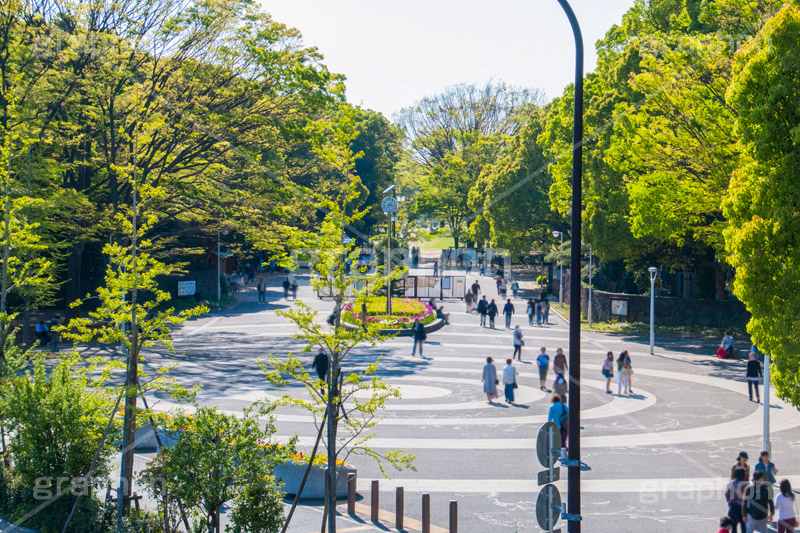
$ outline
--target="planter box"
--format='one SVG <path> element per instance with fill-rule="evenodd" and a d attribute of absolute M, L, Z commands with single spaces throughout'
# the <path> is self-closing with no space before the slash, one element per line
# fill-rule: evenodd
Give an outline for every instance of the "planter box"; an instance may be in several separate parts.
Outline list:
<path fill-rule="evenodd" d="M 283 490 L 289 495 L 296 495 L 302 482 L 308 463 L 297 461 L 292 461 L 275 468 L 275 475 L 284 485 Z M 325 499 L 325 481 L 328 469 L 318 466 L 312 466 L 301 496 L 301 500 L 314 499 Z M 347 496 L 348 477 L 350 473 L 357 474 L 356 469 L 350 466 L 337 467 L 336 498 L 343 498 Z"/>
<path fill-rule="evenodd" d="M 158 447 L 158 442 L 153 429 L 149 421 L 135 431 L 134 436 L 134 451 L 156 450 Z M 158 435 L 161 441 L 162 447 L 173 447 L 177 442 L 181 433 L 180 431 L 170 432 L 163 429 L 158 429 Z"/>
<path fill-rule="evenodd" d="M 394 335 L 400 337 L 408 337 L 412 336 L 412 331 L 409 326 L 408 328 L 398 329 L 385 329 L 379 331 L 383 335 Z M 437 319 L 432 323 L 425 326 L 425 332 L 428 333 L 434 332 L 440 329 L 445 325 L 443 319 Z M 342 322 L 342 326 L 346 329 L 352 331 L 360 329 L 360 327 L 346 322 Z"/>

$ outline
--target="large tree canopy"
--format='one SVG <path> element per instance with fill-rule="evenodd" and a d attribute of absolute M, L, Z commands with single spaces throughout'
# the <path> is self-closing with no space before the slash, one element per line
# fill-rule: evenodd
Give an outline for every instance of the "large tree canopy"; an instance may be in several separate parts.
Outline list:
<path fill-rule="evenodd" d="M 763 350 L 771 353 L 775 364 L 773 379 L 779 395 L 800 408 L 800 266 L 800 86 L 800 41 L 800 7 L 786 5 L 765 27 L 757 40 L 741 50 L 737 57 L 734 80 L 728 95 L 729 101 L 740 109 L 737 130 L 746 155 L 745 163 L 735 171 L 725 205 L 725 212 L 732 222 L 725 235 L 731 263 L 736 267 L 735 292 L 753 315 L 748 328 L 756 344 Z"/>

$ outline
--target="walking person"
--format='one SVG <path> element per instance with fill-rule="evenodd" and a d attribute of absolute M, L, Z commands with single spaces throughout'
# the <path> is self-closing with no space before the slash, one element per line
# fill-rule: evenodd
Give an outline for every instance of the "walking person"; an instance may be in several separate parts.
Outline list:
<path fill-rule="evenodd" d="M 542 300 L 541 295 L 535 300 L 535 309 L 537 326 L 541 328 L 543 316 L 543 304 Z"/>
<path fill-rule="evenodd" d="M 52 353 L 57 353 L 58 351 L 60 339 L 60 332 L 58 329 L 62 322 L 60 314 L 55 314 L 50 321 L 49 326 L 49 331 L 51 335 L 50 343 L 50 349 Z"/>
<path fill-rule="evenodd" d="M 717 533 L 726 533 L 730 532 L 732 527 L 732 523 L 730 518 L 726 516 L 720 518 L 720 529 Z"/>
<path fill-rule="evenodd" d="M 439 269 L 439 261 L 437 260 L 434 261 L 433 272 L 433 277 L 438 277 Z"/>
<path fill-rule="evenodd" d="M 473 301 L 477 302 L 478 300 L 479 295 L 481 291 L 481 288 L 478 280 L 475 280 L 471 287 L 471 291 L 473 294 Z"/>
<path fill-rule="evenodd" d="M 41 346 L 46 346 L 49 341 L 48 328 L 44 321 L 40 320 L 35 326 L 35 335 L 39 342 Z"/>
<path fill-rule="evenodd" d="M 425 328 L 418 318 L 416 318 L 413 325 L 411 329 L 412 331 L 414 342 L 413 341 L 412 357 L 416 355 L 416 350 L 419 345 L 419 351 L 421 358 L 423 355 L 423 346 L 426 336 Z"/>
<path fill-rule="evenodd" d="M 760 403 L 760 397 L 759 386 L 763 379 L 763 375 L 761 365 L 756 357 L 756 353 L 751 351 L 748 359 L 746 371 L 746 379 L 748 386 L 748 392 L 750 401 L 753 401 L 753 391 L 755 389 L 756 403 Z"/>
<path fill-rule="evenodd" d="M 549 365 L 550 358 L 546 351 L 546 347 L 541 347 L 540 352 L 541 352 L 537 357 L 537 361 L 539 374 L 540 384 L 540 390 L 545 391 L 546 389 L 546 381 Z"/>
<path fill-rule="evenodd" d="M 768 522 L 771 521 L 774 514 L 774 503 L 771 497 L 771 488 L 768 484 L 764 482 L 764 473 L 756 470 L 753 474 L 753 483 L 747 488 L 743 502 L 743 515 L 745 519 L 747 528 L 747 533 L 767 533 Z"/>
<path fill-rule="evenodd" d="M 499 312 L 496 304 L 494 299 L 492 299 L 487 308 L 487 313 L 489 317 L 490 325 L 490 329 L 495 329 L 495 319 Z"/>
<path fill-rule="evenodd" d="M 728 516 L 731 520 L 732 526 L 731 532 L 746 533 L 744 519 L 742 512 L 743 501 L 745 492 L 749 484 L 745 480 L 745 469 L 740 467 L 734 470 L 734 477 L 728 483 L 725 490 L 725 498 L 728 505 Z"/>
<path fill-rule="evenodd" d="M 290 273 L 288 277 L 288 279 L 290 283 L 290 287 L 292 294 L 292 299 L 295 300 L 297 299 L 298 285 L 298 283 L 296 277 L 294 273 Z"/>
<path fill-rule="evenodd" d="M 326 377 L 328 372 L 329 364 L 329 360 L 327 355 L 322 347 L 319 347 L 318 353 L 316 355 L 312 364 L 312 369 L 316 370 L 319 380 L 326 383 Z M 321 388 L 320 393 L 322 395 L 324 395 L 324 388 Z"/>
<path fill-rule="evenodd" d="M 613 394 L 610 388 L 612 380 L 614 376 L 613 372 L 614 360 L 613 352 L 609 351 L 606 358 L 603 363 L 602 368 L 602 373 L 606 380 L 606 394 Z"/>
<path fill-rule="evenodd" d="M 619 356 L 617 360 L 618 380 L 618 395 L 622 395 L 624 391 L 627 394 L 628 386 L 628 374 L 624 372 L 625 363 L 627 358 L 627 351 L 623 351 Z"/>
<path fill-rule="evenodd" d="M 565 374 L 561 372 L 554 372 L 555 377 L 553 385 L 553 392 L 558 395 L 563 399 L 565 399 L 568 391 L 567 388 L 567 379 Z"/>
<path fill-rule="evenodd" d="M 547 294 L 542 293 L 541 298 L 541 302 L 542 322 L 547 325 L 549 325 L 549 321 L 550 305 L 549 300 Z"/>
<path fill-rule="evenodd" d="M 505 400 L 508 404 L 515 402 L 514 391 L 517 387 L 517 383 L 516 379 L 518 374 L 517 368 L 513 366 L 513 359 L 506 359 L 506 365 L 503 370 L 503 377 Z"/>
<path fill-rule="evenodd" d="M 466 264 L 465 275 L 468 276 L 471 274 L 472 264 L 472 260 L 468 258 L 466 261 Z"/>
<path fill-rule="evenodd" d="M 498 398 L 497 387 L 498 383 L 496 368 L 491 357 L 487 357 L 486 362 L 483 368 L 482 380 L 483 384 L 483 391 L 487 396 L 488 403 L 492 404 L 492 400 Z"/>
<path fill-rule="evenodd" d="M 759 459 L 758 463 L 754 467 L 754 472 L 762 472 L 764 475 L 764 481 L 771 486 L 776 482 L 775 476 L 778 472 L 774 464 L 770 460 L 770 456 L 769 452 L 765 450 L 760 453 Z"/>
<path fill-rule="evenodd" d="M 513 331 L 513 341 L 514 351 L 511 359 L 517 358 L 521 362 L 521 350 L 524 343 L 523 338 L 523 334 L 521 330 L 519 325 L 516 325 Z"/>
<path fill-rule="evenodd" d="M 513 298 L 517 299 L 517 295 L 519 290 L 519 284 L 515 278 L 511 283 L 512 294 Z"/>
<path fill-rule="evenodd" d="M 741 468 L 745 470 L 745 475 L 744 480 L 749 482 L 750 478 L 750 467 L 747 461 L 748 461 L 749 457 L 746 451 L 740 451 L 737 457 L 736 462 L 731 469 L 731 475 L 730 479 L 734 479 L 734 474 L 737 468 Z"/>
<path fill-rule="evenodd" d="M 507 298 L 507 293 L 508 283 L 507 279 L 503 278 L 502 278 L 500 282 L 499 288 L 500 290 L 500 297 L 503 298 Z"/>
<path fill-rule="evenodd" d="M 788 479 L 784 479 L 780 482 L 779 489 L 779 493 L 775 500 L 776 515 L 777 533 L 794 533 L 794 529 L 798 526 L 797 516 L 795 506 L 795 495 Z"/>
<path fill-rule="evenodd" d="M 512 316 L 515 312 L 515 309 L 509 298 L 503 308 L 503 313 L 505 317 L 505 325 L 506 329 L 511 329 L 511 322 Z"/>
<path fill-rule="evenodd" d="M 632 366 L 632 362 L 627 350 L 620 353 L 620 358 L 622 361 L 621 373 L 625 376 L 627 388 L 626 393 L 632 395 L 635 393 L 632 390 L 632 376 L 634 372 Z"/>
<path fill-rule="evenodd" d="M 367 332 L 367 319 L 368 313 L 366 299 L 361 303 L 361 313 L 362 327 L 363 331 Z"/>
<path fill-rule="evenodd" d="M 473 294 L 470 290 L 465 293 L 464 299 L 465 303 L 466 311 L 467 314 L 471 314 L 472 312 L 473 298 Z"/>
<path fill-rule="evenodd" d="M 266 303 L 265 295 L 266 293 L 266 284 L 263 278 L 260 278 L 257 285 L 258 297 L 258 303 Z"/>
<path fill-rule="evenodd" d="M 482 299 L 478 303 L 477 309 L 480 316 L 480 327 L 486 327 L 486 319 L 488 312 L 488 303 L 485 294 Z"/>
<path fill-rule="evenodd" d="M 560 373 L 567 377 L 569 368 L 566 356 L 564 353 L 562 348 L 557 348 L 556 355 L 553 360 L 553 369 L 554 373 Z"/>
<path fill-rule="evenodd" d="M 282 283 L 282 285 L 284 292 L 284 298 L 288 300 L 289 291 L 291 287 L 291 284 L 289 280 L 288 276 L 286 276 Z"/>
<path fill-rule="evenodd" d="M 528 316 L 529 320 L 529 326 L 532 326 L 533 324 L 535 309 L 535 304 L 533 299 L 529 297 L 527 304 L 526 312 Z"/>
<path fill-rule="evenodd" d="M 553 423 L 559 428 L 561 437 L 561 449 L 567 449 L 568 435 L 568 422 L 569 412 L 568 408 L 564 402 L 562 397 L 557 394 L 553 394 L 550 401 L 551 405 L 548 411 L 548 421 Z"/>

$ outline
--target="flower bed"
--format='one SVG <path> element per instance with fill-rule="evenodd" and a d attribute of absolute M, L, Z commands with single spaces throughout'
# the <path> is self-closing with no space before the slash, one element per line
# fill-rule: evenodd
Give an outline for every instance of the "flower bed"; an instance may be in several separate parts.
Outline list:
<path fill-rule="evenodd" d="M 392 316 L 385 315 L 386 299 L 381 297 L 369 297 L 367 301 L 367 315 L 366 322 L 370 324 L 379 324 L 382 329 L 402 329 L 411 328 L 416 318 L 424 325 L 432 324 L 436 318 L 435 310 L 428 304 L 417 299 L 407 298 L 392 298 Z M 349 324 L 362 325 L 361 308 L 361 301 L 346 304 L 342 316 L 344 321 Z"/>

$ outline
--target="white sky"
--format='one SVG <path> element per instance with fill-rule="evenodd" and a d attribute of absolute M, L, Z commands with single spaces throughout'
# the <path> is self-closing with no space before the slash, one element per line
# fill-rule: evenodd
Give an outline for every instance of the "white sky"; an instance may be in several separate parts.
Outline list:
<path fill-rule="evenodd" d="M 300 29 L 306 45 L 318 47 L 331 71 L 347 75 L 348 101 L 383 113 L 388 117 L 425 96 L 438 94 L 447 86 L 462 83 L 484 83 L 491 79 L 519 86 L 542 88 L 549 99 L 560 95 L 564 87 L 574 79 L 574 42 L 568 21 L 556 0 L 295 0 L 261 0 L 262 5 L 278 21 Z M 586 71 L 594 70 L 595 62 L 594 44 L 614 24 L 619 22 L 634 0 L 572 0 L 571 4 L 582 27 L 586 51 Z"/>

